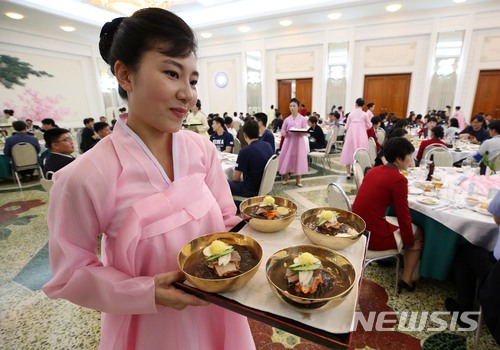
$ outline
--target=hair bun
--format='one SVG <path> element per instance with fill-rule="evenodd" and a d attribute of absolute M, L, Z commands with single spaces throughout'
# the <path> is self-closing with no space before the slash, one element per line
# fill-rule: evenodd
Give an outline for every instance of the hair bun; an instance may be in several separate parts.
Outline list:
<path fill-rule="evenodd" d="M 102 58 L 108 63 L 108 57 L 109 53 L 113 40 L 115 34 L 118 28 L 122 21 L 126 17 L 119 17 L 114 19 L 110 22 L 105 23 L 100 32 L 99 50 Z"/>

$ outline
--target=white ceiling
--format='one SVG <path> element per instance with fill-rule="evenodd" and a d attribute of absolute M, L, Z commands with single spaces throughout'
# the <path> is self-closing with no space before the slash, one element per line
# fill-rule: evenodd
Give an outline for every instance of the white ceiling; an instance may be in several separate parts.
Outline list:
<path fill-rule="evenodd" d="M 469 0 L 458 4 L 450 0 L 283 0 L 173 0 L 173 6 L 169 9 L 180 16 L 199 33 L 210 32 L 213 36 L 209 39 L 198 37 L 201 45 L 213 42 L 241 40 L 243 38 L 255 38 L 307 31 L 317 28 L 339 29 L 351 27 L 353 23 L 380 21 L 400 21 L 406 18 L 444 16 L 486 12 L 493 7 L 498 10 L 500 1 L 496 0 Z M 93 6 L 85 0 L 0 0 L 0 27 L 21 32 L 36 33 L 43 36 L 64 40 L 96 43 L 101 26 L 105 22 L 122 15 Z M 385 6 L 392 3 L 399 3 L 403 6 L 399 12 L 390 13 L 385 10 Z M 13 20 L 2 14 L 9 11 L 21 13 L 25 16 L 23 20 Z M 76 27 L 76 32 L 67 33 L 58 29 L 62 24 Z M 331 20 L 326 16 L 333 12 L 339 12 L 342 16 L 336 20 Z M 278 22 L 285 19 L 290 20 L 294 23 L 289 27 L 282 27 Z M 246 33 L 238 32 L 238 27 L 243 25 L 250 27 L 250 31 Z M 203 3 L 216 3 L 213 5 L 203 5 Z"/>

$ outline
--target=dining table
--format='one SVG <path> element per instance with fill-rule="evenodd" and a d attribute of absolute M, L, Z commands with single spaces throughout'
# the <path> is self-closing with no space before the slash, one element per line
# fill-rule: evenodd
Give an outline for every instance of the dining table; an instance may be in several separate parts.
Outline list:
<path fill-rule="evenodd" d="M 492 215 L 485 209 L 492 197 L 500 187 L 500 176 L 496 175 L 486 176 L 479 176 L 476 169 L 465 170 L 453 167 L 437 167 L 434 172 L 434 182 L 425 182 L 427 172 L 417 168 L 409 171 L 407 175 L 409 183 L 409 195 L 408 200 L 412 222 L 421 228 L 424 233 L 424 247 L 422 253 L 420 265 L 420 276 L 442 280 L 447 279 L 452 268 L 455 255 L 459 246 L 467 242 L 486 249 L 492 251 L 495 245 L 498 235 L 498 227 L 495 223 Z M 394 216 L 395 211 L 392 207 L 387 214 Z M 467 205 L 466 198 L 472 198 Z M 436 188 L 436 182 L 442 187 Z"/>
<path fill-rule="evenodd" d="M 221 164 L 222 168 L 227 179 L 232 180 L 232 177 L 235 170 L 237 158 L 238 156 L 237 154 L 218 152 L 217 154 Z"/>

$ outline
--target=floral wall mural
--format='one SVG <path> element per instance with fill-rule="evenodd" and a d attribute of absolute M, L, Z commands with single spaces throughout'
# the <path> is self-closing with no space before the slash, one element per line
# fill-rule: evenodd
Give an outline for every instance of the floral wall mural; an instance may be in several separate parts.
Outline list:
<path fill-rule="evenodd" d="M 63 54 L 53 54 L 49 52 L 3 52 L 0 56 L 0 109 L 11 109 L 15 111 L 14 117 L 21 120 L 29 118 L 36 122 L 46 118 L 51 118 L 60 122 L 67 122 L 79 125 L 82 119 L 91 116 L 87 88 L 89 79 L 94 75 L 92 68 L 87 62 L 85 58 Z"/>

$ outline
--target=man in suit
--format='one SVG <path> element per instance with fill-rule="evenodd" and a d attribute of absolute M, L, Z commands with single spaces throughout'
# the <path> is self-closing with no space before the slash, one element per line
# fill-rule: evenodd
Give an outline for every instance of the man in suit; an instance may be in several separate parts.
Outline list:
<path fill-rule="evenodd" d="M 62 128 L 56 128 L 45 131 L 44 138 L 46 145 L 51 151 L 45 161 L 44 166 L 45 175 L 48 171 L 55 172 L 69 164 L 76 159 L 71 155 L 75 150 L 73 140 L 69 131 Z"/>
<path fill-rule="evenodd" d="M 16 144 L 23 143 L 28 143 L 32 145 L 35 149 L 37 154 L 39 154 L 41 149 L 38 139 L 32 135 L 28 133 L 27 126 L 24 121 L 13 121 L 12 125 L 16 133 L 6 139 L 4 150 L 4 154 L 8 157 L 12 157 L 12 149 Z M 31 180 L 34 170 L 23 170 L 18 172 L 22 175 L 21 181 L 27 181 Z"/>

